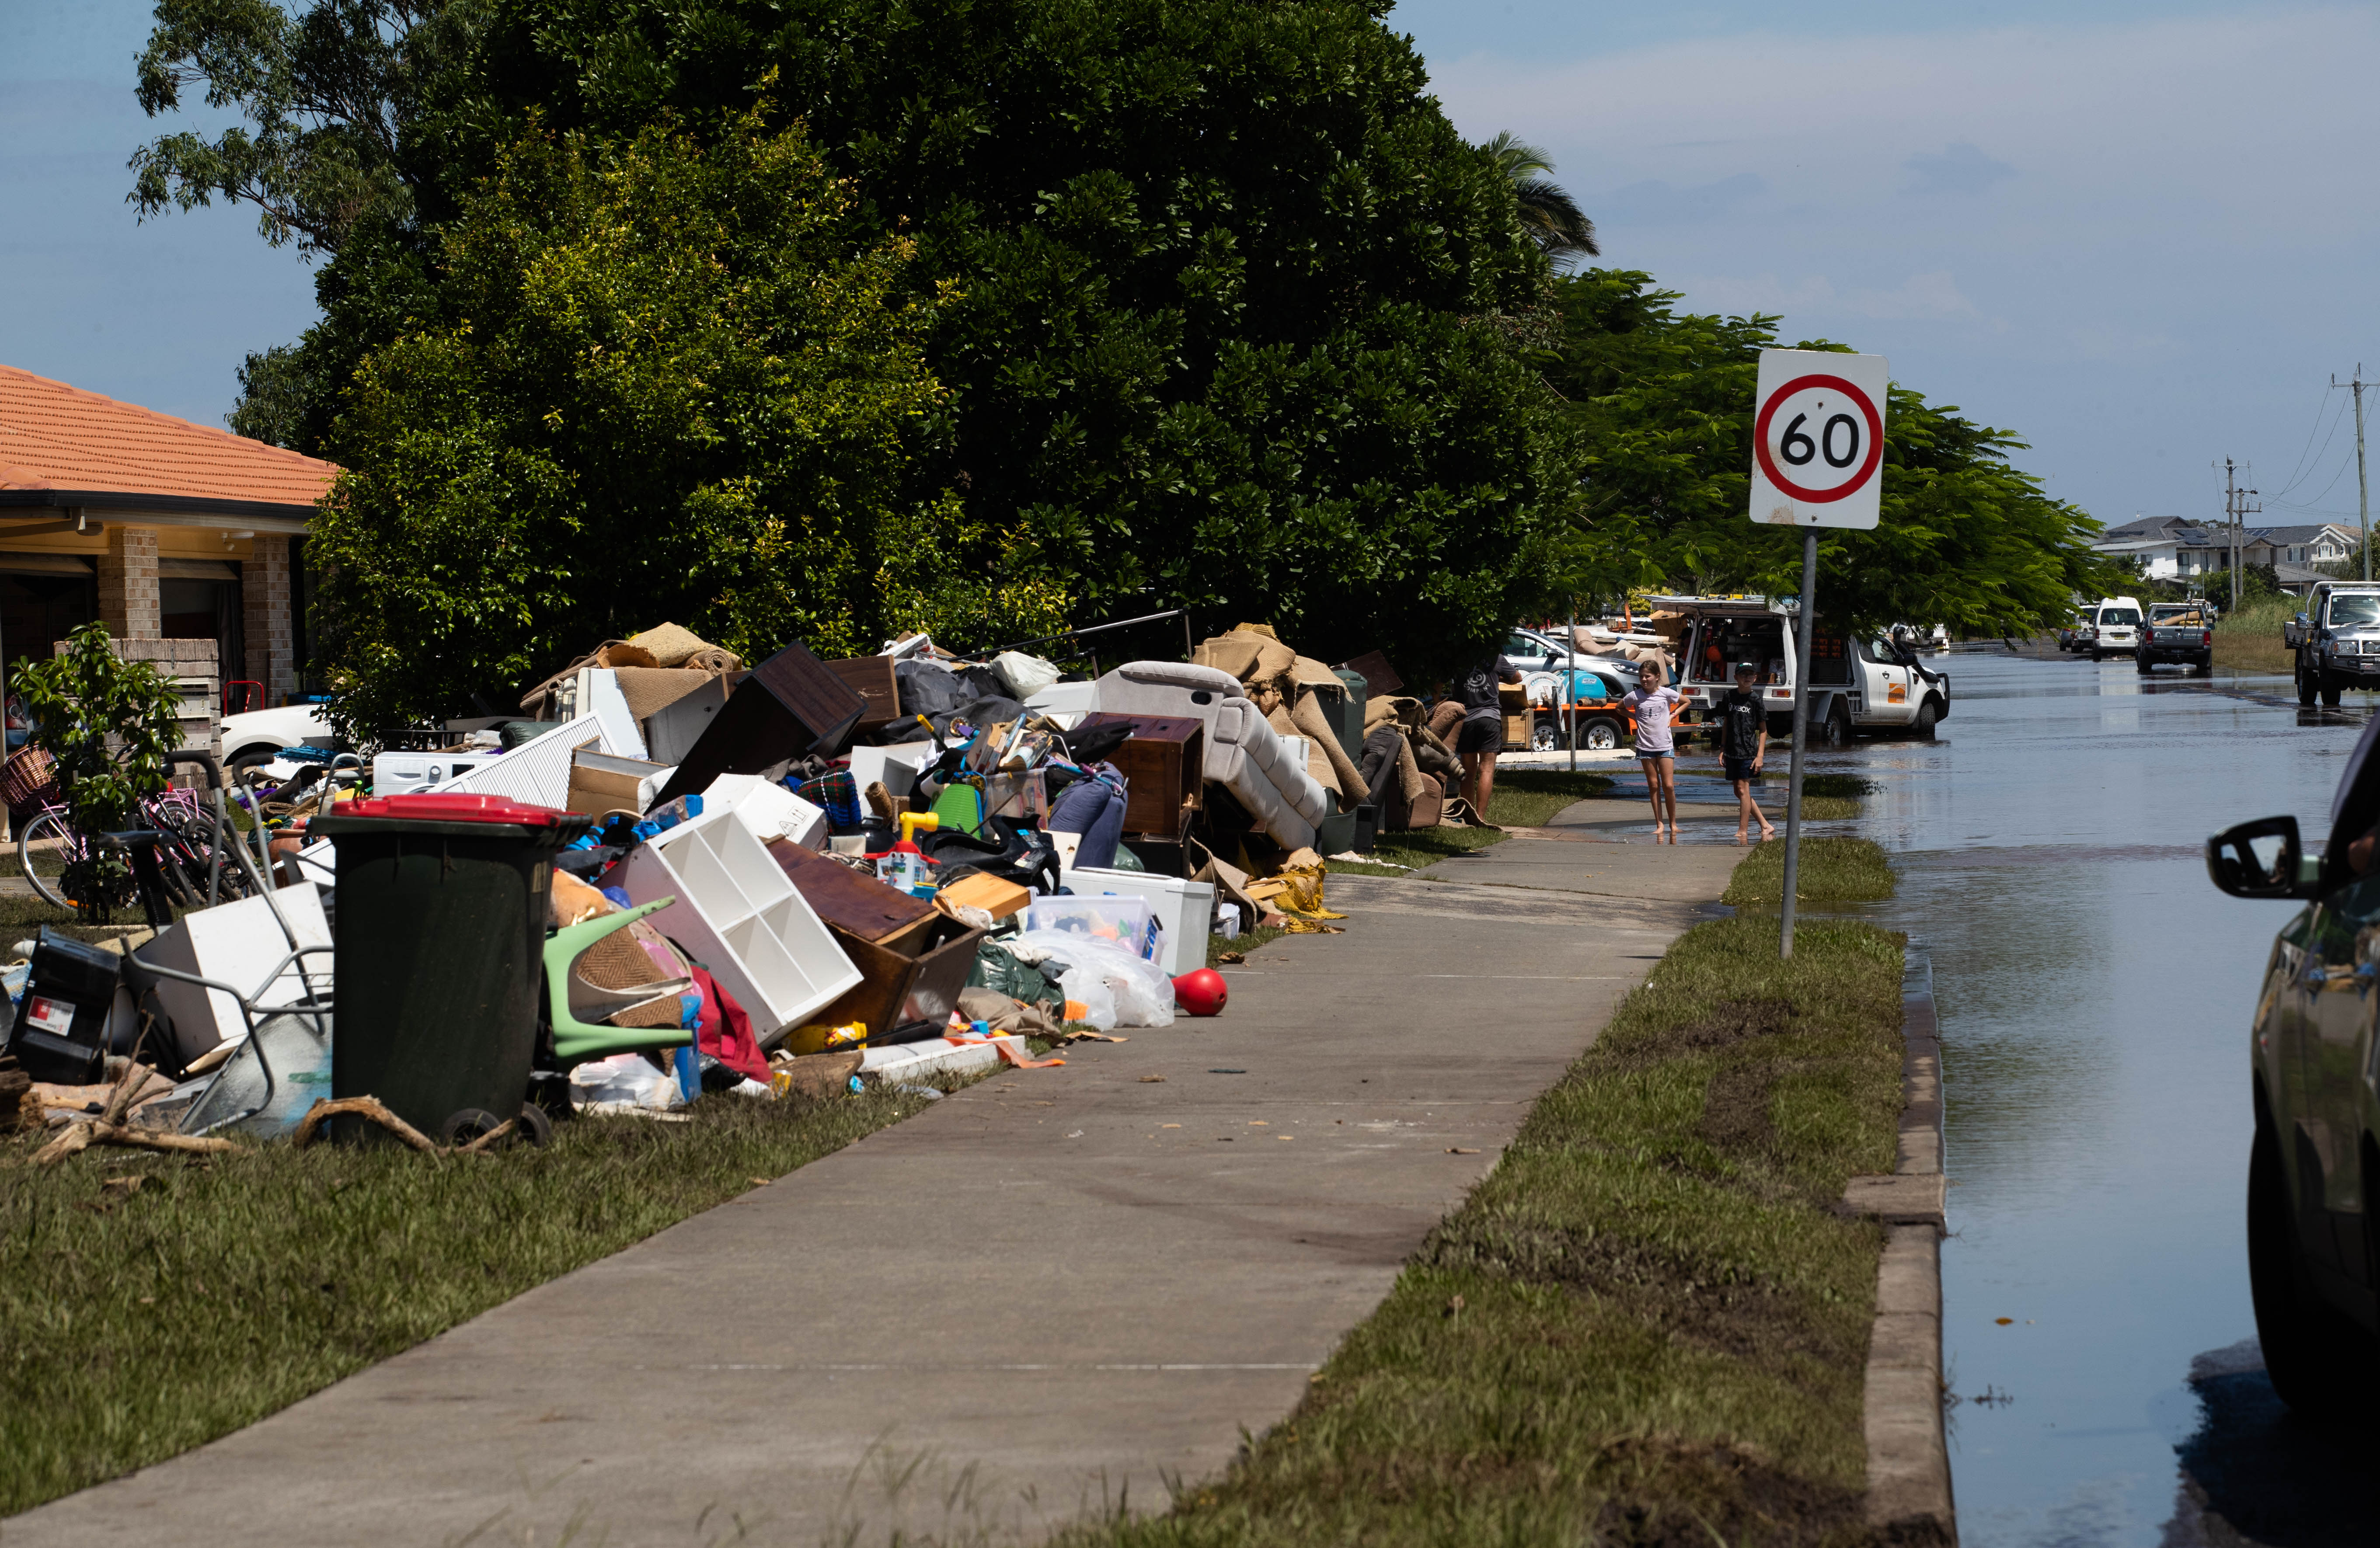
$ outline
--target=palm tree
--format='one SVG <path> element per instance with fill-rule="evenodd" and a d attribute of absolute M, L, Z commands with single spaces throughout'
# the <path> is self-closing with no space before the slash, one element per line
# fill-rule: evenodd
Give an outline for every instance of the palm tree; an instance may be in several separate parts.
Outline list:
<path fill-rule="evenodd" d="M 1521 142 L 1511 131 L 1504 131 L 1485 147 L 1512 187 L 1522 227 L 1559 268 L 1580 257 L 1600 257 L 1594 225 L 1565 190 L 1546 176 L 1554 169 L 1545 150 Z"/>

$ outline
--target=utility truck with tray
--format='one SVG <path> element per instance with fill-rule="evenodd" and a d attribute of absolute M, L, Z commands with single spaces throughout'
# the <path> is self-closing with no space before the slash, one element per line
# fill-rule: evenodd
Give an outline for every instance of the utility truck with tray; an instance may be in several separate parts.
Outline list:
<path fill-rule="evenodd" d="M 2211 674 L 2212 650 L 2212 616 L 2201 603 L 2154 603 L 2142 627 L 2134 656 L 2139 675 L 2147 676 L 2155 665 L 2165 663 L 2183 665 L 2198 675 Z"/>
<path fill-rule="evenodd" d="M 2307 609 L 2283 623 L 2283 643 L 2294 652 L 2294 679 L 2300 704 L 2337 707 L 2346 688 L 2380 688 L 2380 584 L 2343 581 L 2317 583 L 2307 598 Z"/>
<path fill-rule="evenodd" d="M 1813 744 L 1841 746 L 1856 733 L 1930 739 L 1950 709 L 1948 676 L 1923 666 L 1909 645 L 1884 635 L 1854 636 L 1827 629 L 1821 621 L 1815 632 L 1809 683 L 1809 720 Z M 1680 669 L 1679 689 L 1689 704 L 1710 713 L 1732 687 L 1736 663 L 1749 660 L 1757 668 L 1757 691 L 1767 703 L 1771 737 L 1790 736 L 1792 701 L 1800 669 L 1791 607 L 1761 599 L 1657 597 L 1652 626 L 1671 640 Z"/>

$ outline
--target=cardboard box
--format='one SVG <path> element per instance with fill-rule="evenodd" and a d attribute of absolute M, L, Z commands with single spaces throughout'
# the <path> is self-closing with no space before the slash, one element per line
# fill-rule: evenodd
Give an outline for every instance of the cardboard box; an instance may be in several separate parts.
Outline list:
<path fill-rule="evenodd" d="M 1524 710 L 1517 714 L 1508 711 L 1503 715 L 1503 739 L 1505 747 L 1525 749 L 1530 745 L 1534 730 L 1534 711 Z"/>
<path fill-rule="evenodd" d="M 650 807 L 654 794 L 672 771 L 671 766 L 601 753 L 587 747 L 574 752 L 565 809 L 599 816 L 615 810 L 629 810 L 640 815 Z"/>
<path fill-rule="evenodd" d="M 956 905 L 983 909 L 996 920 L 1008 918 L 1028 905 L 1031 896 L 1027 889 L 1017 884 L 979 871 L 959 878 L 940 889 L 938 898 Z"/>

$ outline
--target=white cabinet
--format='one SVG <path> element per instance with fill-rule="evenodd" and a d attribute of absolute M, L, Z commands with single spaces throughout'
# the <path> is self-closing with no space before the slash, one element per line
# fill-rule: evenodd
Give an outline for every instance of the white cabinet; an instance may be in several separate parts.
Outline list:
<path fill-rule="evenodd" d="M 708 811 L 638 845 L 611 879 L 638 904 L 674 894 L 678 901 L 649 917 L 653 926 L 682 944 L 747 1012 L 762 1046 L 771 1046 L 802 1020 L 859 985 L 863 976 L 761 843 L 731 810 Z"/>

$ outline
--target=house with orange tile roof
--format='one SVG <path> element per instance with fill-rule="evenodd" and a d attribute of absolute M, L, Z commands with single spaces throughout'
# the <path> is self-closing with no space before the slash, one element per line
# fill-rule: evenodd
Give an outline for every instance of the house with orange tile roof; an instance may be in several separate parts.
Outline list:
<path fill-rule="evenodd" d="M 71 628 L 96 617 L 121 641 L 213 640 L 219 678 L 260 684 L 261 705 L 276 705 L 297 689 L 303 659 L 303 541 L 316 503 L 340 470 L 334 465 L 0 365 L 0 658 L 46 657 Z M 162 649 L 144 653 L 166 660 L 196 652 Z"/>

